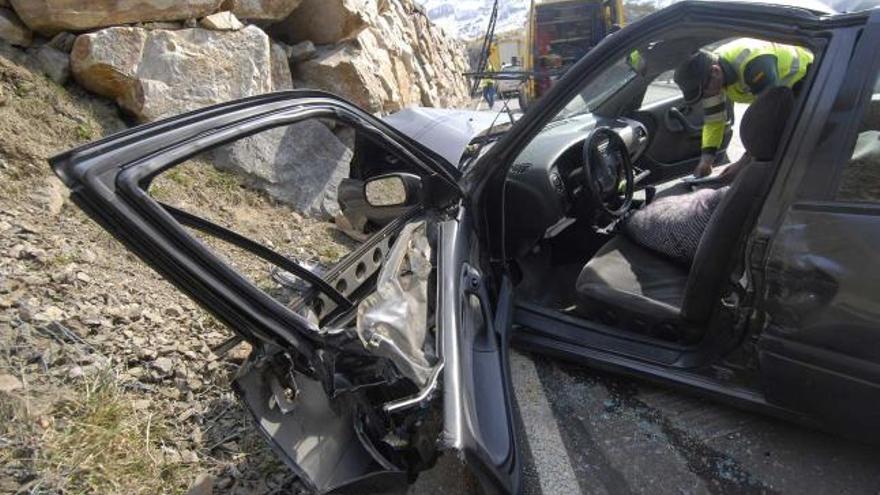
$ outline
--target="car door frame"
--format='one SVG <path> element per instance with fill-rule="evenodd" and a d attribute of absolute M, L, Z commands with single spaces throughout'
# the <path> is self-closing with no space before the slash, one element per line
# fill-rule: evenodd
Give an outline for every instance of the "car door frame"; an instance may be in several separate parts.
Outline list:
<path fill-rule="evenodd" d="M 246 340 L 293 351 L 304 360 L 293 370 L 314 373 L 313 381 L 327 390 L 333 374 L 318 351 L 317 327 L 261 290 L 233 270 L 187 232 L 174 212 L 150 197 L 146 190 L 153 177 L 199 153 L 269 129 L 309 119 L 328 118 L 346 123 L 384 140 L 398 156 L 421 168 L 427 209 L 458 211 L 460 216 L 440 234 L 439 250 L 454 256 L 440 255 L 439 278 L 448 281 L 452 276 L 453 285 L 438 284 L 438 328 L 446 344 L 440 351 L 463 358 L 442 363 L 450 382 L 444 384 L 444 416 L 445 422 L 440 446 L 461 449 L 488 477 L 488 483 L 515 492 L 520 471 L 513 438 L 487 434 L 501 416 L 511 423 L 509 374 L 505 374 L 506 359 L 498 357 L 508 348 L 496 339 L 490 360 L 472 359 L 476 347 L 470 318 L 462 316 L 461 300 L 475 294 L 487 312 L 491 305 L 479 275 L 480 254 L 464 233 L 472 229 L 460 201 L 459 170 L 438 155 L 341 98 L 319 91 L 292 91 L 259 96 L 203 109 L 151 124 L 140 126 L 50 158 L 54 171 L 71 190 L 71 200 L 145 262 Z M 502 388 L 493 380 L 494 389 L 480 396 L 472 391 L 487 389 L 487 377 L 508 376 Z M 399 407 L 417 407 L 433 396 L 433 389 Z M 504 338 L 493 330 L 494 313 L 483 312 L 491 339 Z M 339 488 L 313 484 L 310 488 L 321 491 Z M 500 389 L 502 401 L 486 404 Z M 306 472 L 285 458 L 301 477 Z M 361 476 L 361 481 L 376 481 L 377 476 Z M 399 473 L 389 472 L 391 478 L 401 480 Z M 501 436 L 512 430 L 505 426 Z M 277 451 L 280 445 L 270 438 Z"/>
<path fill-rule="evenodd" d="M 145 187 L 155 176 L 200 152 L 273 128 L 308 119 L 325 117 L 341 120 L 386 140 L 402 156 L 424 168 L 429 190 L 442 191 L 440 183 L 445 184 L 447 191 L 457 192 L 458 171 L 444 160 L 412 142 L 378 120 L 339 98 L 323 92 L 307 91 L 293 91 L 260 96 L 195 111 L 156 123 L 138 127 L 53 157 L 49 161 L 56 173 L 71 190 L 72 200 L 134 252 L 200 304 L 219 316 L 222 321 L 251 341 L 258 339 L 281 345 L 298 345 L 307 356 L 312 356 L 310 343 L 302 337 L 314 331 L 314 325 L 277 303 L 242 278 L 237 279 L 229 269 L 217 271 L 213 266 L 226 266 L 219 259 L 193 240 L 182 228 L 168 228 L 178 223 L 166 209 L 146 194 Z M 238 294 L 225 294 L 223 302 L 207 297 L 205 291 L 217 290 L 226 284 Z"/>
<path fill-rule="evenodd" d="M 442 345 L 446 366 L 443 371 L 445 388 L 444 403 L 444 442 L 451 448 L 462 451 L 472 470 L 487 493 L 519 493 L 522 474 L 520 443 L 515 425 L 517 421 L 509 357 L 513 309 L 512 286 L 507 278 L 493 279 L 484 255 L 475 238 L 474 219 L 467 204 L 463 202 L 456 217 L 440 224 L 440 250 L 438 264 L 438 302 L 446 309 L 438 317 L 438 325 L 445 329 Z"/>

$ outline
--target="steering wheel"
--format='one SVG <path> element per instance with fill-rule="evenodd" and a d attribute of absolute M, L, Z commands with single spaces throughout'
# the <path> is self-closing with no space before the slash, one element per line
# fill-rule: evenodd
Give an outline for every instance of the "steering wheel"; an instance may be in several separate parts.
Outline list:
<path fill-rule="evenodd" d="M 584 172 L 585 185 L 596 205 L 603 211 L 613 217 L 620 217 L 630 209 L 632 202 L 634 190 L 634 174 L 628 148 L 620 136 L 610 128 L 600 127 L 592 131 L 587 137 L 583 146 Z"/>

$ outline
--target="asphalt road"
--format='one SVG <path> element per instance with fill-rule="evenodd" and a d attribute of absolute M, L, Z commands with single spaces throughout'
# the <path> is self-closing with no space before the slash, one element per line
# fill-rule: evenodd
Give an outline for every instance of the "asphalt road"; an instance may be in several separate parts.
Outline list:
<path fill-rule="evenodd" d="M 747 494 L 782 493 L 805 494 L 880 494 L 880 459 L 876 448 L 665 389 L 647 383 L 592 371 L 586 368 L 516 352 L 511 361 L 516 398 L 522 421 L 520 432 L 525 494 Z M 447 454 L 433 470 L 423 473 L 408 494 L 480 493 L 455 457 Z"/>

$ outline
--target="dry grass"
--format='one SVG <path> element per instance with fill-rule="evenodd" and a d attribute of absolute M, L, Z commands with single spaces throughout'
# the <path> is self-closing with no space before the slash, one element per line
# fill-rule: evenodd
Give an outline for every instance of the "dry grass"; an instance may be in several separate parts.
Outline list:
<path fill-rule="evenodd" d="M 56 482 L 52 489 L 68 493 L 154 493 L 170 491 L 185 485 L 186 469 L 177 461 L 169 462 L 161 448 L 170 441 L 166 420 L 161 413 L 138 411 L 133 406 L 132 398 L 123 392 L 114 376 L 108 372 L 78 384 L 75 398 L 60 402 L 53 412 L 55 426 L 44 436 L 45 456 L 37 461 L 37 468 L 45 474 L 47 479 Z"/>
<path fill-rule="evenodd" d="M 318 261 L 324 264 L 331 264 L 340 260 L 353 249 L 356 243 L 342 233 L 331 223 L 304 218 L 288 206 L 276 201 L 263 192 L 241 186 L 234 174 L 216 169 L 206 159 L 196 158 L 167 171 L 154 180 L 149 191 L 154 198 L 182 209 L 237 232 L 280 252 L 302 259 Z M 248 257 L 255 261 L 255 257 L 227 244 L 198 235 L 219 253 L 236 262 Z M 260 262 L 259 266 L 236 266 L 254 279 L 258 277 L 252 272 L 255 268 L 263 275 L 269 274 L 265 263 Z"/>
<path fill-rule="evenodd" d="M 84 94 L 81 89 L 71 88 L 72 93 L 28 69 L 26 65 L 31 61 L 15 48 L 0 45 L 0 135 L 6 138 L 0 140 L 0 193 L 7 197 L 23 198 L 28 193 L 27 180 L 51 175 L 46 159 L 73 146 L 125 128 L 112 104 Z"/>
<path fill-rule="evenodd" d="M 14 461 L 23 461 L 41 475 L 28 488 L 29 493 L 60 493 L 71 494 L 116 493 L 134 494 L 183 492 L 193 476 L 190 467 L 167 455 L 162 448 L 173 443 L 167 418 L 160 413 L 136 409 L 134 397 L 124 391 L 114 373 L 108 370 L 91 377 L 76 380 L 69 395 L 55 402 L 45 413 L 30 405 L 32 392 L 5 397 L 0 403 L 0 420 L 5 447 L 0 450 L 0 463 L 5 465 Z"/>

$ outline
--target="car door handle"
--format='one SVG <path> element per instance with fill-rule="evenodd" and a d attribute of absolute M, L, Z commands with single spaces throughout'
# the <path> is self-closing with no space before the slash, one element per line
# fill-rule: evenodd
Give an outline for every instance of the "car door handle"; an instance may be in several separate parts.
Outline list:
<path fill-rule="evenodd" d="M 481 330 L 477 335 L 474 342 L 476 348 L 493 350 L 497 347 L 494 341 L 497 333 L 495 326 L 495 322 L 494 315 L 489 305 L 490 300 L 486 286 L 482 275 L 479 270 L 465 263 L 463 275 L 463 291 L 466 296 L 474 296 L 478 301 L 479 308 L 483 321 L 483 326 Z"/>
<path fill-rule="evenodd" d="M 694 126 L 685 116 L 680 109 L 673 107 L 668 109 L 665 115 L 665 124 L 667 129 L 677 133 L 686 132 L 689 134 L 702 134 L 702 127 Z"/>

